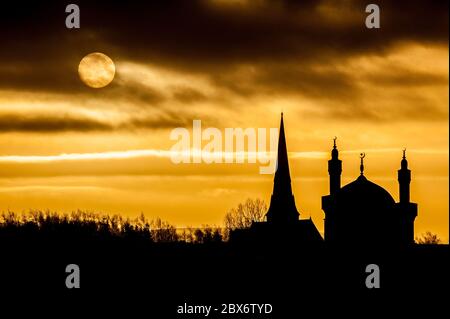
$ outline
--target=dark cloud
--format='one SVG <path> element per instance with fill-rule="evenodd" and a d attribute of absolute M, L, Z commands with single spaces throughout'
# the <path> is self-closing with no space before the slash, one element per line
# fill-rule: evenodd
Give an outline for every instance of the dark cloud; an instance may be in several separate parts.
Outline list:
<path fill-rule="evenodd" d="M 188 119 L 189 116 L 185 114 L 183 115 L 170 111 L 166 111 L 158 116 L 148 116 L 134 117 L 125 123 L 121 124 L 119 128 L 132 129 L 157 129 L 172 128 L 181 127 L 192 126 L 192 119 Z"/>
<path fill-rule="evenodd" d="M 402 41 L 448 44 L 448 1 L 379 1 L 382 17 L 381 30 L 367 30 L 364 25 L 366 1 L 250 1 L 245 5 L 224 5 L 215 1 L 193 0 L 189 1 L 162 0 L 158 1 L 78 1 L 81 11 L 81 30 L 69 30 L 64 27 L 66 2 L 29 3 L 25 8 L 21 5 L 4 4 L 0 16 L 2 45 L 0 69 L 10 66 L 9 72 L 2 72 L 0 76 L 0 86 L 18 86 L 54 89 L 80 88 L 74 67 L 87 52 L 104 51 L 112 57 L 155 62 L 171 67 L 187 69 L 191 71 L 214 73 L 242 63 L 262 63 L 280 61 L 302 63 L 339 59 L 353 54 L 382 53 L 393 44 Z"/>
<path fill-rule="evenodd" d="M 434 98 L 425 97 L 413 91 L 408 93 L 396 94 L 394 98 L 390 97 L 386 98 L 375 96 L 370 104 L 362 100 L 357 97 L 344 103 L 330 103 L 323 105 L 323 109 L 318 111 L 310 110 L 305 111 L 304 115 L 308 118 L 312 119 L 316 118 L 349 122 L 349 121 L 361 123 L 361 122 L 384 123 L 388 123 L 393 124 L 406 121 L 414 121 L 441 122 L 448 121 L 448 113 L 447 109 L 438 107 Z"/>
<path fill-rule="evenodd" d="M 166 92 L 161 92 L 157 89 L 146 86 L 139 83 L 125 84 L 119 84 L 113 81 L 112 84 L 106 87 L 101 90 L 97 90 L 94 92 L 94 96 L 111 100 L 125 100 L 131 102 L 135 105 L 139 105 L 147 107 L 157 106 L 167 100 Z M 83 94 L 92 96 L 92 92 L 84 92 Z"/>
<path fill-rule="evenodd" d="M 173 89 L 173 98 L 185 104 L 189 104 L 194 102 L 203 101 L 207 99 L 207 98 L 204 94 L 197 90 L 187 87 L 178 87 Z"/>
<path fill-rule="evenodd" d="M 148 60 L 158 60 L 162 63 L 193 69 L 212 69 L 239 63 L 255 63 L 281 59 L 296 60 L 316 60 L 322 57 L 336 57 L 369 52 L 382 52 L 395 42 L 402 41 L 447 42 L 448 34 L 448 1 L 379 1 L 382 13 L 382 28 L 378 30 L 369 30 L 364 26 L 366 1 L 281 1 L 249 2 L 248 6 L 214 5 L 214 1 L 169 1 L 129 4 L 120 10 L 112 3 L 103 10 L 88 9 L 86 25 L 94 30 L 102 30 L 100 37 L 117 48 L 120 53 L 133 59 Z M 103 22 L 108 19 L 114 20 L 115 28 L 106 28 Z"/>
<path fill-rule="evenodd" d="M 65 116 L 59 116 L 37 115 L 27 116 L 16 114 L 10 114 L 0 115 L 0 133 L 14 132 L 35 133 L 81 132 L 104 131 L 123 130 L 146 129 L 159 129 L 181 127 L 186 126 L 188 122 L 175 114 L 167 112 L 161 115 L 134 117 L 126 121 L 118 123 L 112 123 L 85 117 L 84 118 L 69 115 Z"/>
<path fill-rule="evenodd" d="M 255 94 L 277 94 L 281 93 L 298 94 L 303 94 L 315 98 L 322 98 L 326 97 L 331 98 L 340 97 L 344 98 L 351 94 L 354 98 L 355 90 L 355 84 L 348 74 L 333 68 L 321 69 L 315 65 L 289 64 L 277 63 L 275 64 L 267 64 L 263 66 L 252 67 L 245 71 L 248 75 L 240 77 L 239 74 L 226 74 L 218 75 L 215 79 L 216 85 L 230 89 L 235 93 L 243 96 Z"/>
<path fill-rule="evenodd" d="M 390 66 L 390 68 L 382 73 L 374 74 L 370 74 L 366 75 L 366 80 L 375 85 L 388 87 L 399 86 L 407 87 L 408 86 L 413 87 L 442 85 L 444 86 L 448 85 L 448 74 L 447 76 L 429 73 L 423 71 L 419 72 L 393 66 Z"/>
<path fill-rule="evenodd" d="M 92 131 L 103 131 L 112 129 L 111 125 L 87 118 L 64 117 L 38 116 L 24 116 L 13 114 L 8 115 L 0 115 L 0 132 L 37 132 L 41 133 L 54 132 L 77 131 L 83 132 Z"/>
<path fill-rule="evenodd" d="M 217 86 L 244 97 L 259 94 L 298 94 L 317 99 L 339 100 L 346 102 L 346 106 L 330 111 L 335 118 L 384 119 L 383 115 L 364 109 L 360 100 L 361 90 L 358 82 L 349 73 L 333 67 L 350 60 L 356 56 L 384 56 L 397 44 L 412 43 L 448 46 L 448 0 L 376 1 L 381 9 L 381 30 L 370 30 L 365 27 L 365 8 L 368 2 L 360 0 L 346 1 L 329 0 L 315 1 L 249 1 L 243 4 L 226 4 L 222 1 L 192 0 L 155 0 L 151 1 L 78 1 L 81 11 L 81 30 L 66 30 L 64 23 L 66 2 L 29 3 L 25 8 L 21 5 L 5 4 L 0 13 L 0 35 L 4 49 L 0 50 L 0 88 L 76 94 L 113 100 L 122 99 L 144 106 L 156 107 L 170 99 L 186 104 L 225 98 L 221 96 L 210 96 L 196 89 L 188 87 L 169 88 L 164 92 L 135 83 L 115 81 L 108 87 L 96 91 L 84 86 L 78 78 L 77 69 L 78 63 L 85 54 L 95 51 L 105 52 L 114 60 L 130 60 L 208 77 Z M 381 74 L 368 75 L 364 80 L 377 86 L 413 86 L 448 84 L 448 79 L 424 72 L 420 73 L 396 68 Z M 56 130 L 100 130 L 117 129 L 109 124 L 79 120 L 52 124 L 51 118 L 41 128 L 54 126 Z M 163 115 L 161 126 L 179 126 L 187 123 L 191 116 L 184 111 L 183 116 Z M 140 117 L 129 123 L 130 127 L 159 127 L 153 119 Z M 422 105 L 436 117 L 443 116 L 425 101 Z M 33 131 L 33 120 L 18 122 L 25 131 L 28 126 Z M 257 70 L 243 76 L 239 71 L 244 66 Z M 327 66 L 324 73 L 317 65 Z M 14 123 L 9 123 L 10 130 L 14 130 Z"/>

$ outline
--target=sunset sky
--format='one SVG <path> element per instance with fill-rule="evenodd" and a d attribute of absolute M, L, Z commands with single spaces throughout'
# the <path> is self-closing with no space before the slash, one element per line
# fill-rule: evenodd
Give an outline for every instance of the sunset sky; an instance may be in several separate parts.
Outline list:
<path fill-rule="evenodd" d="M 81 11 L 81 29 L 65 28 L 65 2 L 34 3 L 15 7 L 4 6 L 0 13 L 0 211 L 46 209 L 68 212 L 78 209 L 135 217 L 142 212 L 150 219 L 158 216 L 180 227 L 207 224 L 221 225 L 226 211 L 249 197 L 270 201 L 273 176 L 259 174 L 259 164 L 174 164 L 170 159 L 170 132 L 177 127 L 192 129 L 192 120 L 200 119 L 203 127 L 232 128 L 278 128 L 281 110 L 285 115 L 285 125 L 294 194 L 301 218 L 312 218 L 320 232 L 324 231 L 320 197 L 328 193 L 327 163 L 335 135 L 343 164 L 343 185 L 359 176 L 359 152 L 365 152 L 365 176 L 385 188 L 398 200 L 397 174 L 404 146 L 412 173 L 411 200 L 419 204 L 415 227 L 417 236 L 431 230 L 448 243 L 449 205 L 449 126 L 448 1 L 376 1 L 381 10 L 381 29 L 366 29 L 365 22 L 367 1 L 316 1 L 212 0 L 141 2 L 77 1 Z M 91 52 L 102 52 L 114 60 L 116 73 L 113 82 L 104 88 L 90 88 L 80 80 L 77 69 L 82 58 Z"/>

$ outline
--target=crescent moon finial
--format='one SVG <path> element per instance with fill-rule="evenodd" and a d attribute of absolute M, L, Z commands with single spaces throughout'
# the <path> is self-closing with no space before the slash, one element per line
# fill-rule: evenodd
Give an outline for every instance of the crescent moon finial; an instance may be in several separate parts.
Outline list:
<path fill-rule="evenodd" d="M 366 154 L 363 152 L 364 153 L 360 153 L 360 157 L 361 161 L 360 166 L 360 173 L 362 176 L 364 172 L 364 168 L 363 159 L 364 159 Z"/>

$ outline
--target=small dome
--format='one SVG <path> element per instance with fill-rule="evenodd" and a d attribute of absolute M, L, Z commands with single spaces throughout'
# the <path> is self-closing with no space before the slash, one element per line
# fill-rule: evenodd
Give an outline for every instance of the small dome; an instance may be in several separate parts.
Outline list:
<path fill-rule="evenodd" d="M 377 213 L 388 212 L 394 206 L 395 202 L 391 195 L 382 187 L 368 180 L 362 175 L 354 181 L 348 184 L 338 191 L 337 196 L 337 202 L 341 209 L 350 213 L 353 212 L 370 212 Z"/>

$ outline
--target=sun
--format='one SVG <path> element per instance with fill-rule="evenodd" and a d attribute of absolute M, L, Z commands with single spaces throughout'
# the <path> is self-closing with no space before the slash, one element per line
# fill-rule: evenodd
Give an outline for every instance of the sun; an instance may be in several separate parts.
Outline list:
<path fill-rule="evenodd" d="M 115 74 L 115 65 L 111 58 L 104 54 L 99 52 L 95 52 L 87 55 L 80 61 L 78 68 L 78 72 L 81 80 L 88 86 L 94 88 L 101 88 L 106 86 L 111 83 L 114 78 Z"/>

